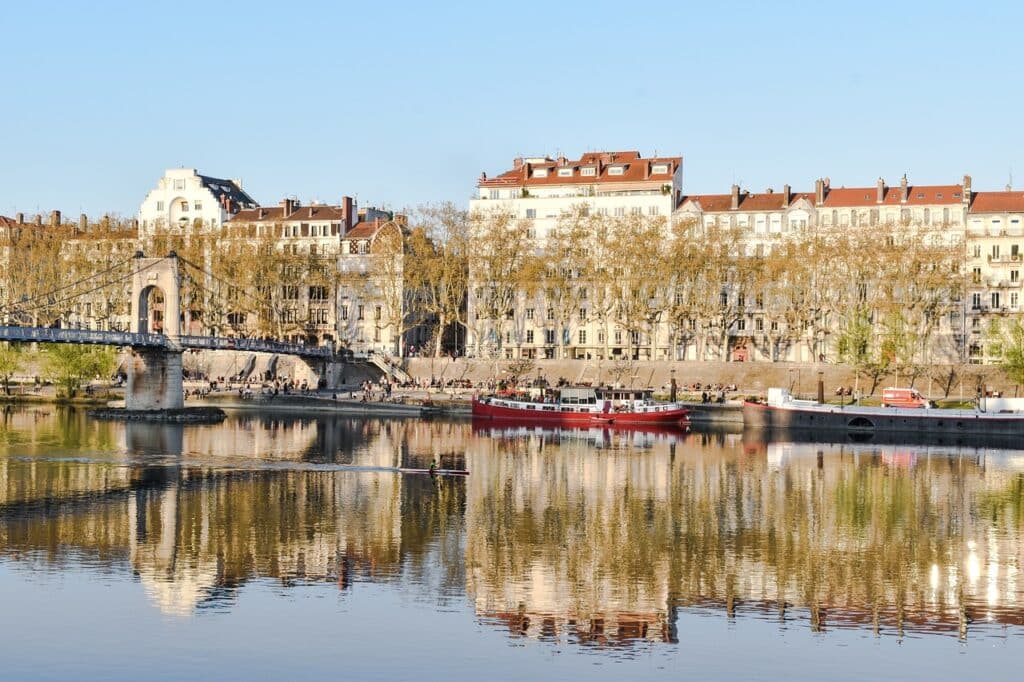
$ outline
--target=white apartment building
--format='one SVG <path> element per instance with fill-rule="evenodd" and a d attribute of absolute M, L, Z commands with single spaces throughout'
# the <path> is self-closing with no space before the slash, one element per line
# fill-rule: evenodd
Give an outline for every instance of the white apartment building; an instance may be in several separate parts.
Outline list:
<path fill-rule="evenodd" d="M 1024 192 L 1007 189 L 1003 191 L 973 193 L 967 215 L 967 250 L 966 257 L 967 275 L 966 312 L 967 362 L 984 363 L 997 361 L 1001 358 L 995 347 L 992 325 L 1019 316 L 1024 310 L 1024 301 L 1021 296 L 1024 265 Z"/>
<path fill-rule="evenodd" d="M 965 217 L 970 197 L 970 177 L 964 177 L 964 184 L 913 186 L 904 175 L 898 186 L 888 186 L 881 177 L 873 187 L 833 187 L 828 178 L 816 180 L 814 193 L 793 193 L 787 184 L 780 193 L 769 190 L 760 194 L 749 193 L 734 185 L 730 194 L 685 196 L 681 201 L 675 215 L 676 220 L 697 220 L 704 225 L 737 228 L 749 255 L 766 255 L 780 241 L 816 231 L 828 232 L 872 229 L 881 225 L 900 225 L 906 228 L 936 228 L 950 250 L 963 253 Z M 828 333 L 810 332 L 814 337 L 804 338 L 805 330 L 787 330 L 784 321 L 773 319 L 752 298 L 744 302 L 745 310 L 733 322 L 729 330 L 730 341 L 727 359 L 734 361 L 801 361 L 836 360 Z M 939 323 L 933 345 L 938 357 L 956 361 L 963 351 L 963 320 L 961 306 L 956 305 Z M 697 359 L 697 343 L 691 342 L 678 350 L 681 359 Z M 768 340 L 779 335 L 800 339 L 800 343 L 788 343 L 782 349 Z"/>
<path fill-rule="evenodd" d="M 511 169 L 491 178 L 483 173 L 478 181 L 476 197 L 470 201 L 470 213 L 500 211 L 530 223 L 530 234 L 540 249 L 562 215 L 581 208 L 591 215 L 622 217 L 639 215 L 670 220 L 682 191 L 682 157 L 643 157 L 636 151 L 586 152 L 577 159 L 539 157 L 515 158 Z M 511 358 L 527 357 L 554 358 L 559 351 L 573 358 L 600 358 L 608 347 L 610 356 L 619 357 L 631 346 L 639 358 L 662 358 L 667 349 L 657 350 L 650 338 L 626 340 L 622 328 L 608 329 L 589 319 L 585 305 L 579 309 L 580 319 L 573 321 L 573 334 L 562 321 L 556 320 L 545 300 L 529 301 L 521 297 L 514 314 L 516 323 L 499 338 L 496 327 L 480 317 L 477 287 L 471 285 L 468 298 L 467 352 Z M 470 282 L 475 281 L 470 260 Z"/>
<path fill-rule="evenodd" d="M 217 231 L 235 214 L 244 209 L 258 208 L 257 203 L 241 188 L 241 181 L 215 178 L 199 174 L 195 169 L 178 168 L 166 170 L 164 175 L 147 195 L 140 207 L 138 216 L 140 236 L 143 243 L 155 233 L 168 230 L 181 232 L 198 227 L 206 230 Z"/>

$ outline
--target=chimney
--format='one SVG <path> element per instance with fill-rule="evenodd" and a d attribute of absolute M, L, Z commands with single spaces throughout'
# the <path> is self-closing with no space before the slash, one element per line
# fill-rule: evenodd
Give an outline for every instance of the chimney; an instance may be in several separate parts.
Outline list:
<path fill-rule="evenodd" d="M 19 224 L 24 224 L 24 214 L 20 212 L 18 212 L 15 216 L 15 221 Z"/>
<path fill-rule="evenodd" d="M 263 220 L 265 218 L 266 214 L 266 210 L 262 207 L 261 206 L 258 210 L 258 218 L 259 220 Z"/>
<path fill-rule="evenodd" d="M 294 212 L 295 208 L 295 201 L 290 198 L 285 198 L 279 203 L 283 210 L 283 218 L 287 218 L 289 216 Z"/>
<path fill-rule="evenodd" d="M 739 205 L 739 185 L 733 184 L 731 188 L 731 202 L 730 206 L 732 210 L 738 209 Z"/>
<path fill-rule="evenodd" d="M 970 175 L 963 175 L 963 183 L 962 200 L 964 204 L 969 204 L 972 196 L 972 179 Z"/>
<path fill-rule="evenodd" d="M 883 178 L 879 177 L 877 181 L 876 198 L 876 203 L 880 204 L 884 202 L 885 190 L 885 183 Z"/>
<path fill-rule="evenodd" d="M 522 167 L 524 163 L 524 161 L 522 157 L 516 157 L 513 162 L 513 169 L 518 169 Z"/>
<path fill-rule="evenodd" d="M 908 179 L 905 173 L 901 179 L 900 183 L 901 193 L 901 203 L 906 203 L 908 196 Z"/>
<path fill-rule="evenodd" d="M 825 191 L 826 181 L 822 179 L 815 180 L 815 205 L 819 206 L 823 205 L 825 197 Z"/>
<path fill-rule="evenodd" d="M 56 227 L 60 226 L 61 222 L 61 212 L 58 210 L 52 210 L 49 217 L 51 227 Z"/>
<path fill-rule="evenodd" d="M 343 223 L 342 232 L 343 237 L 352 227 L 354 223 L 354 216 L 355 212 L 353 199 L 348 196 L 343 196 L 341 201 L 342 219 Z"/>
<path fill-rule="evenodd" d="M 86 214 L 82 213 L 79 217 L 78 225 L 79 231 L 84 233 L 88 231 L 88 220 Z"/>
<path fill-rule="evenodd" d="M 644 173 L 644 180 L 649 179 L 650 175 L 650 169 L 651 165 L 649 161 L 643 161 Z"/>
<path fill-rule="evenodd" d="M 315 210 L 313 206 L 310 206 L 308 210 L 309 212 L 308 218 L 313 218 Z"/>
<path fill-rule="evenodd" d="M 783 190 L 783 195 L 782 208 L 788 208 L 790 203 L 791 193 L 791 189 L 790 185 L 784 183 Z"/>
<path fill-rule="evenodd" d="M 35 217 L 35 225 L 40 228 L 43 224 L 43 218 L 41 214 L 36 214 Z"/>

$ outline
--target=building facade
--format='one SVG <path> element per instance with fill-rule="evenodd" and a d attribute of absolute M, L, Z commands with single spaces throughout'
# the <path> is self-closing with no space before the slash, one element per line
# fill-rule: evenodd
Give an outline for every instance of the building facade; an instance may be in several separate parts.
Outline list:
<path fill-rule="evenodd" d="M 494 177 L 480 176 L 475 197 L 470 202 L 470 213 L 475 216 L 503 214 L 527 229 L 531 247 L 542 253 L 562 220 L 573 214 L 618 219 L 641 218 L 667 225 L 682 191 L 682 157 L 644 157 L 634 151 L 584 153 L 577 159 L 541 157 L 515 158 L 512 168 Z M 659 346 L 657 325 L 645 334 L 626 330 L 597 315 L 586 294 L 567 311 L 548 296 L 520 291 L 502 320 L 484 311 L 490 285 L 470 258 L 466 352 L 478 356 L 513 358 L 548 358 L 563 357 L 588 359 L 623 357 L 630 352 L 645 359 L 666 358 L 667 346 Z M 572 264 L 551 265 L 572 268 Z"/>
<path fill-rule="evenodd" d="M 241 210 L 258 208 L 257 202 L 242 189 L 241 181 L 215 178 L 198 173 L 195 169 L 178 168 L 168 170 L 142 202 L 138 215 L 140 237 L 143 241 L 161 232 L 168 231 L 180 233 L 197 229 L 216 233 L 230 218 Z"/>

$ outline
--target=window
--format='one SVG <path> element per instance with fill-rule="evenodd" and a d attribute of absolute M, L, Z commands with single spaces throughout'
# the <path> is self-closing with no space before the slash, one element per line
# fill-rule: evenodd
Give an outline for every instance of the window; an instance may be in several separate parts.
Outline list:
<path fill-rule="evenodd" d="M 617 344 L 621 344 L 622 342 L 622 333 L 620 329 L 616 329 L 614 332 L 614 343 Z"/>
<path fill-rule="evenodd" d="M 321 308 L 311 309 L 311 321 L 315 324 L 328 324 L 328 310 Z"/>
<path fill-rule="evenodd" d="M 764 323 L 762 318 L 755 318 L 755 331 L 760 332 L 764 332 Z"/>
<path fill-rule="evenodd" d="M 532 344 L 534 341 L 534 332 L 532 329 L 526 331 L 525 338 L 527 344 Z"/>
<path fill-rule="evenodd" d="M 746 320 L 741 318 L 737 322 L 737 329 L 740 331 L 745 331 L 746 329 Z"/>
<path fill-rule="evenodd" d="M 991 308 L 995 309 L 1000 307 L 1000 292 L 992 292 L 990 297 L 991 303 Z"/>
<path fill-rule="evenodd" d="M 525 212 L 525 217 L 528 219 L 535 219 L 536 217 L 536 209 L 534 208 L 528 208 Z"/>
<path fill-rule="evenodd" d="M 592 167 L 585 167 L 581 169 L 581 175 L 591 177 L 596 175 L 596 168 Z"/>
<path fill-rule="evenodd" d="M 500 191 L 497 189 L 490 189 L 488 192 L 488 197 L 493 200 L 499 199 L 500 195 Z"/>
<path fill-rule="evenodd" d="M 537 168 L 533 170 L 533 177 L 544 178 L 548 176 L 548 168 Z"/>
<path fill-rule="evenodd" d="M 651 169 L 652 174 L 663 174 L 668 173 L 668 168 L 667 164 L 654 164 Z"/>
<path fill-rule="evenodd" d="M 608 176 L 621 176 L 624 174 L 625 168 L 624 166 L 612 166 L 608 168 Z"/>
<path fill-rule="evenodd" d="M 587 300 L 588 296 L 588 292 L 587 288 L 584 287 L 579 290 L 580 299 L 583 300 Z"/>
<path fill-rule="evenodd" d="M 165 209 L 165 205 L 163 201 L 158 201 L 156 205 L 156 210 L 159 211 L 164 211 Z"/>
<path fill-rule="evenodd" d="M 648 215 L 652 216 L 656 216 L 660 214 L 660 207 L 654 205 L 648 206 Z"/>
<path fill-rule="evenodd" d="M 992 247 L 992 258 L 997 260 L 1000 256 L 1000 246 L 997 244 L 993 244 Z"/>
<path fill-rule="evenodd" d="M 587 318 L 587 312 L 586 308 L 581 307 L 578 312 L 579 313 L 578 317 L 580 321 L 585 321 Z"/>
<path fill-rule="evenodd" d="M 377 342 L 381 341 L 381 332 L 380 328 L 375 328 L 374 331 L 374 341 Z"/>
<path fill-rule="evenodd" d="M 340 307 L 340 317 L 343 321 L 348 319 L 348 305 L 344 305 Z"/>
<path fill-rule="evenodd" d="M 550 320 L 554 320 L 555 318 L 555 312 L 553 308 L 548 308 L 547 311 L 547 319 Z"/>
<path fill-rule="evenodd" d="M 197 211 L 202 211 L 202 203 L 199 201 L 195 201 L 193 205 L 194 210 Z"/>
<path fill-rule="evenodd" d="M 640 207 L 631 207 L 630 212 L 631 215 L 641 215 L 642 213 L 642 208 Z"/>
<path fill-rule="evenodd" d="M 614 211 L 614 215 L 617 217 L 624 217 L 625 215 L 625 207 L 617 207 Z"/>
<path fill-rule="evenodd" d="M 528 308 L 526 309 L 525 310 L 525 319 L 529 320 L 533 320 L 534 318 L 534 308 Z"/>
<path fill-rule="evenodd" d="M 973 257 L 976 258 L 981 258 L 981 245 L 976 243 L 973 247 Z"/>
<path fill-rule="evenodd" d="M 571 177 L 573 174 L 573 168 L 560 168 L 558 171 L 558 177 Z"/>
<path fill-rule="evenodd" d="M 1018 292 L 1010 292 L 1010 305 L 1013 309 L 1018 307 Z"/>
<path fill-rule="evenodd" d="M 553 345 L 555 342 L 555 330 L 551 329 L 545 329 L 545 344 L 549 345 Z"/>
<path fill-rule="evenodd" d="M 596 214 L 599 216 L 607 216 L 608 214 L 608 208 L 606 207 L 602 207 L 597 209 Z"/>
<path fill-rule="evenodd" d="M 327 300 L 328 296 L 328 288 L 325 286 L 310 286 L 308 293 L 310 300 Z"/>
<path fill-rule="evenodd" d="M 299 287 L 294 285 L 285 285 L 283 288 L 283 298 L 286 300 L 297 300 L 299 296 Z"/>
<path fill-rule="evenodd" d="M 972 294 L 972 309 L 977 310 L 981 308 L 981 294 L 977 292 Z"/>
<path fill-rule="evenodd" d="M 364 312 L 364 305 L 361 304 L 357 306 L 357 319 L 359 320 L 363 320 L 365 319 Z"/>
<path fill-rule="evenodd" d="M 977 284 L 981 282 L 981 267 L 974 267 L 972 270 L 972 283 Z"/>
<path fill-rule="evenodd" d="M 587 343 L 587 330 L 579 330 L 578 337 L 578 341 L 581 346 Z"/>
<path fill-rule="evenodd" d="M 382 319 L 382 310 L 381 306 L 377 305 L 379 306 L 375 306 L 374 315 L 374 319 L 378 321 Z"/>
<path fill-rule="evenodd" d="M 770 327 L 771 331 L 778 331 L 779 329 L 779 325 L 777 320 L 772 320 L 770 323 Z"/>
<path fill-rule="evenodd" d="M 173 182 L 174 190 L 184 190 L 185 187 L 185 183 L 184 179 L 175 179 Z"/>
<path fill-rule="evenodd" d="M 188 212 L 189 208 L 189 204 L 187 200 L 184 200 L 180 202 L 180 210 L 183 212 Z"/>
<path fill-rule="evenodd" d="M 1019 270 L 1011 270 L 1010 273 L 1010 280 L 1013 284 L 1019 281 Z"/>

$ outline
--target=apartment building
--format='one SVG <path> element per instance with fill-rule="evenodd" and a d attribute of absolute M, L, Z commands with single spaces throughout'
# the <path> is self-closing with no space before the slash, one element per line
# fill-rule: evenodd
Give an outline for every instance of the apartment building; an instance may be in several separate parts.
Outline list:
<path fill-rule="evenodd" d="M 1024 192 L 1012 191 L 1009 187 L 1004 191 L 981 191 L 973 193 L 967 213 L 966 240 L 966 271 L 968 275 L 965 317 L 966 352 L 968 361 L 974 363 L 986 363 L 1000 360 L 1000 355 L 994 337 L 995 327 L 1021 314 L 1024 301 L 1021 297 L 1022 275 L 1024 268 Z"/>
<path fill-rule="evenodd" d="M 945 247 L 956 253 L 963 253 L 965 240 L 964 229 L 970 194 L 970 178 L 965 176 L 963 184 L 937 185 L 912 185 L 904 175 L 897 185 L 889 185 L 880 177 L 874 186 L 834 187 L 829 178 L 816 179 L 813 192 L 793 193 L 787 184 L 780 193 L 770 189 L 760 194 L 746 192 L 734 185 L 729 194 L 684 196 L 674 214 L 677 221 L 696 221 L 701 225 L 731 228 L 749 255 L 767 256 L 782 241 L 817 234 L 838 234 L 850 231 L 879 232 L 884 227 L 927 232 L 929 239 L 940 238 Z M 825 314 L 821 326 L 791 329 L 762 305 L 763 299 L 755 296 L 745 298 L 739 314 L 730 322 L 727 360 L 738 361 L 805 361 L 836 360 L 835 323 Z M 956 361 L 962 353 L 964 337 L 962 307 L 958 301 L 949 301 L 949 309 L 936 324 L 929 345 L 930 358 Z M 692 341 L 677 350 L 679 358 L 707 360 L 707 353 L 698 359 L 698 344 Z M 781 336 L 789 338 L 786 344 L 772 343 L 771 338 Z M 733 296 L 732 292 L 723 292 L 723 297 Z"/>
<path fill-rule="evenodd" d="M 140 206 L 138 217 L 140 237 L 144 241 L 156 234 L 162 232 L 181 233 L 189 230 L 200 229 L 216 233 L 230 218 L 241 210 L 258 208 L 258 203 L 242 189 L 241 181 L 216 178 L 200 174 L 194 169 L 178 168 L 166 170 L 164 175 L 147 195 Z"/>
<path fill-rule="evenodd" d="M 645 157 L 635 151 L 600 151 L 583 153 L 578 159 L 542 156 L 514 159 L 512 168 L 491 178 L 485 173 L 479 177 L 476 196 L 469 202 L 472 215 L 498 211 L 528 225 L 529 236 L 540 251 L 562 218 L 576 210 L 588 215 L 613 217 L 642 216 L 669 221 L 682 191 L 682 157 Z M 623 328 L 594 320 L 585 302 L 575 313 L 571 324 L 557 317 L 552 302 L 543 297 L 518 296 L 511 325 L 498 324 L 480 312 L 487 285 L 474 271 L 471 259 L 468 304 L 467 353 L 508 358 L 530 357 L 553 358 L 559 353 L 572 358 L 601 358 L 606 351 L 613 357 L 623 356 L 629 348 L 639 358 L 665 357 L 667 347 L 657 348 L 658 329 L 630 339 Z"/>

